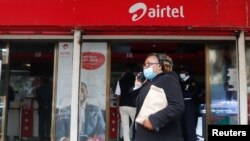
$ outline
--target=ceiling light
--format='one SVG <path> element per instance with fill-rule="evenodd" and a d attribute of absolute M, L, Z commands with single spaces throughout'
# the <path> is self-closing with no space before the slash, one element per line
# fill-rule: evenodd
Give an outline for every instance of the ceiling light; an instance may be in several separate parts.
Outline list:
<path fill-rule="evenodd" d="M 25 65 L 25 66 L 30 67 L 32 65 L 28 63 L 26 64 Z"/>

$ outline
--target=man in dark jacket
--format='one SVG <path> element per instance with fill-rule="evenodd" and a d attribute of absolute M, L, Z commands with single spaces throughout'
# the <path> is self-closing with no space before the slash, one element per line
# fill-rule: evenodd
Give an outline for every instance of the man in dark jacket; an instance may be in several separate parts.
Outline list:
<path fill-rule="evenodd" d="M 39 125 L 39 137 L 41 141 L 49 141 L 51 124 L 51 120 L 52 102 L 52 84 L 49 78 L 45 77 L 44 77 L 39 81 L 41 82 L 39 87 L 35 90 L 35 99 L 36 99 L 38 103 L 38 107 Z"/>
<path fill-rule="evenodd" d="M 184 139 L 186 141 L 195 141 L 197 140 L 196 133 L 196 129 L 198 118 L 198 105 L 195 100 L 199 92 L 198 85 L 194 78 L 189 75 L 189 73 L 185 67 L 183 67 L 182 69 L 181 67 L 180 76 L 181 80 L 180 82 L 182 87 L 182 91 L 184 99 L 185 107 L 184 113 L 182 119 L 182 127 Z"/>

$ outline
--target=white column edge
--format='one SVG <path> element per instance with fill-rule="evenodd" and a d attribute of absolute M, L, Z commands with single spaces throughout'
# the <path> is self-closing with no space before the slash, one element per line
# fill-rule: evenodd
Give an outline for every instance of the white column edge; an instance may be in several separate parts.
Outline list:
<path fill-rule="evenodd" d="M 245 49 L 245 38 L 244 31 L 241 31 L 238 40 L 238 47 L 239 71 L 239 95 L 238 99 L 239 103 L 239 124 L 242 125 L 247 125 L 248 123 L 248 117 L 247 100 L 247 88 L 246 71 L 246 66 Z"/>
<path fill-rule="evenodd" d="M 80 69 L 80 57 L 81 39 L 81 31 L 77 30 L 75 30 L 74 33 L 74 40 L 73 57 L 73 65 L 72 84 L 72 88 L 71 111 L 71 119 L 70 124 L 71 122 L 70 129 L 70 140 L 73 141 L 77 141 L 78 139 L 79 128 L 78 127 L 78 99 L 79 87 Z"/>

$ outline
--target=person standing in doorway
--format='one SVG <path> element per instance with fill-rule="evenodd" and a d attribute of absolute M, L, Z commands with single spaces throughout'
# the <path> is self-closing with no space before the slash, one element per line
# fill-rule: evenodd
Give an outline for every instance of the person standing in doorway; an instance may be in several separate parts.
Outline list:
<path fill-rule="evenodd" d="M 181 120 L 182 122 L 182 127 L 184 139 L 186 141 L 196 141 L 197 139 L 196 133 L 196 129 L 198 118 L 198 106 L 195 100 L 197 95 L 199 91 L 197 83 L 193 77 L 191 77 L 188 71 L 185 67 L 182 67 L 180 71 L 180 77 L 181 81 L 179 82 L 181 83 L 182 91 L 184 99 L 185 108 L 184 113 Z"/>
<path fill-rule="evenodd" d="M 122 130 L 123 132 L 123 140 L 126 141 L 130 141 L 130 125 L 132 125 L 134 121 L 136 111 L 135 104 L 133 97 L 134 96 L 130 93 L 130 89 L 133 87 L 135 79 L 135 75 L 132 73 L 131 68 L 131 67 L 127 66 L 124 73 L 123 77 L 118 81 L 116 88 L 115 93 L 118 97 L 118 107 L 121 119 Z M 130 118 L 132 122 L 132 124 L 130 124 L 130 123 Z"/>
<path fill-rule="evenodd" d="M 35 93 L 35 99 L 36 99 L 38 103 L 39 129 L 39 140 L 42 141 L 49 141 L 50 139 L 51 118 L 52 106 L 52 84 L 49 78 L 45 77 L 42 77 L 40 80 L 40 86 L 36 88 Z"/>

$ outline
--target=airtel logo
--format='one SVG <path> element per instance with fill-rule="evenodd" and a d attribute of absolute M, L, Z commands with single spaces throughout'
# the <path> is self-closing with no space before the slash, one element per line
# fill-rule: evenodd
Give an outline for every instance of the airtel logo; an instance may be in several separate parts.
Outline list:
<path fill-rule="evenodd" d="M 150 7 L 148 8 L 146 4 L 141 2 L 140 2 L 133 5 L 129 8 L 129 13 L 132 14 L 132 21 L 135 22 L 141 19 L 145 16 L 152 19 L 153 18 L 184 18 L 184 10 L 183 6 L 176 7 L 172 7 L 168 5 L 163 7 L 162 7 L 158 4 L 154 7 Z M 142 11 L 141 13 L 138 11 Z"/>
<path fill-rule="evenodd" d="M 67 49 L 68 48 L 68 44 L 64 44 L 63 47 L 63 49 Z"/>

